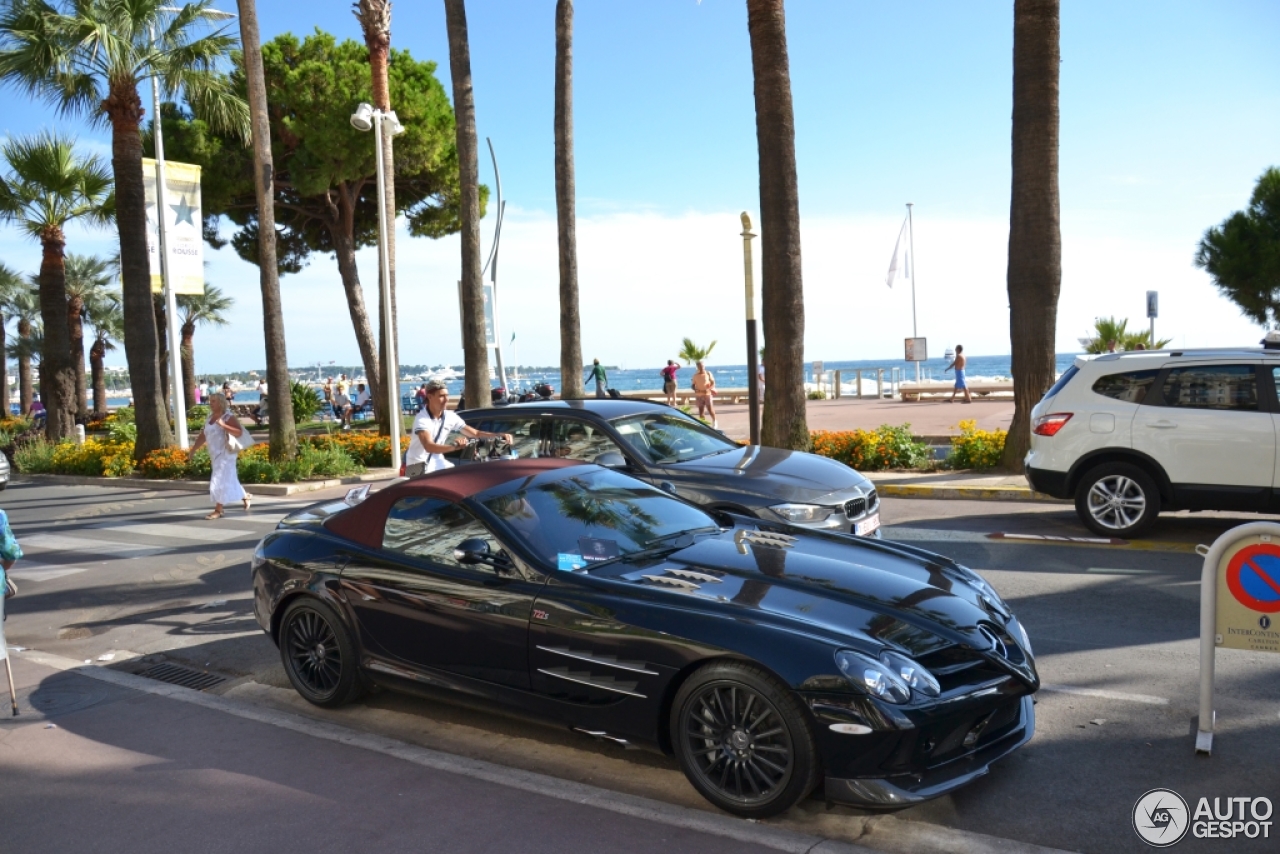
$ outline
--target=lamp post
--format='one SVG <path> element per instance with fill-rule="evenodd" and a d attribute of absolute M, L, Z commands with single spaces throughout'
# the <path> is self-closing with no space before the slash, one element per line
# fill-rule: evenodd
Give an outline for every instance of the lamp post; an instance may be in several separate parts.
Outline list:
<path fill-rule="evenodd" d="M 190 446 L 186 421 L 185 390 L 183 380 L 180 347 L 180 327 L 177 316 L 176 295 L 172 287 L 168 270 L 166 204 L 165 162 L 160 114 L 161 101 L 159 76 L 153 73 L 151 77 L 153 100 L 153 111 L 158 247 L 162 285 L 168 331 L 171 404 L 179 448 L 185 450 Z M 199 16 L 215 22 L 235 18 L 234 14 L 214 9 L 204 9 Z M 170 14 L 180 13 L 184 9 L 176 7 L 160 7 L 158 11 Z M 156 40 L 154 24 L 149 24 L 150 40 L 153 46 Z"/>
<path fill-rule="evenodd" d="M 393 110 L 383 111 L 375 109 L 369 103 L 360 103 L 350 119 L 351 125 L 358 131 L 366 132 L 372 129 L 375 135 L 379 236 L 380 278 L 382 305 L 390 312 L 390 269 L 388 231 L 386 212 L 386 170 L 383 151 L 383 129 L 393 137 L 402 133 L 404 129 Z M 384 357 L 389 368 L 387 373 L 390 380 L 386 394 L 390 432 L 391 457 L 393 468 L 400 463 L 400 430 L 397 422 L 400 417 L 399 373 L 395 350 L 395 318 L 387 317 Z"/>
<path fill-rule="evenodd" d="M 758 368 L 758 354 L 753 273 L 753 265 L 751 241 L 755 236 L 751 231 L 751 221 L 748 213 L 744 211 L 741 215 L 744 257 L 745 295 L 748 380 L 749 424 L 750 444 L 760 445 L 760 426 Z"/>

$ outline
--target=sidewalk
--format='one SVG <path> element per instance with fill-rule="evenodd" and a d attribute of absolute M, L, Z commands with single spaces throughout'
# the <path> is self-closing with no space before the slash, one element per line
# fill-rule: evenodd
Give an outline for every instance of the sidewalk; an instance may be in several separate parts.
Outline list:
<path fill-rule="evenodd" d="M 0 720 L 0 849 L 31 854 L 91 849 L 109 854 L 265 851 L 349 852 L 376 849 L 381 852 L 541 852 L 588 851 L 667 854 L 675 850 L 748 854 L 772 851 L 854 854 L 868 849 L 731 818 L 719 812 L 700 812 L 443 753 L 106 669 L 28 651 L 12 656 L 22 716 L 9 718 L 7 697 Z"/>
<path fill-rule="evenodd" d="M 985 430 L 1008 429 L 1014 413 L 1014 403 L 1010 399 L 988 400 L 976 398 L 971 405 L 934 400 L 903 402 L 899 400 L 842 398 L 838 400 L 809 400 L 805 409 L 809 430 L 841 431 L 859 429 L 873 429 L 885 424 L 894 425 L 910 424 L 913 435 L 933 437 L 959 435 L 960 420 L 975 420 L 979 428 Z M 747 404 L 716 404 L 719 427 L 732 438 L 745 440 L 749 434 L 749 413 Z"/>
<path fill-rule="evenodd" d="M 882 497 L 940 499 L 1030 501 L 1070 504 L 1068 500 L 1055 498 L 1032 490 L 1024 476 L 967 472 L 929 472 L 887 471 L 865 473 Z"/>

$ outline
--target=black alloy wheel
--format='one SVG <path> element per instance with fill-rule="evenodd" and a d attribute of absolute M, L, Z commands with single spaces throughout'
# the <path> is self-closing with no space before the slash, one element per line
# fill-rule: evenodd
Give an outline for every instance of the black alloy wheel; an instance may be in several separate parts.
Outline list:
<path fill-rule="evenodd" d="M 679 690 L 672 707 L 672 733 L 676 755 L 687 778 L 701 794 L 718 807 L 741 817 L 762 818 L 784 812 L 805 797 L 816 785 L 819 770 L 814 739 L 804 712 L 794 695 L 761 668 L 735 662 L 717 662 L 696 672 Z"/>
<path fill-rule="evenodd" d="M 284 667 L 291 683 L 303 698 L 316 705 L 331 708 L 349 703 L 359 696 L 363 687 L 358 670 L 355 648 L 349 633 L 336 614 L 327 604 L 314 599 L 303 599 L 294 601 L 287 609 L 281 623 L 279 644 Z"/>
<path fill-rule="evenodd" d="M 1156 483 L 1147 472 L 1133 464 L 1114 462 L 1100 465 L 1088 471 L 1081 479 L 1077 487 L 1075 502 L 1078 516 L 1091 531 L 1105 537 L 1130 537 L 1138 535 L 1150 527 L 1159 515 L 1161 499 Z"/>

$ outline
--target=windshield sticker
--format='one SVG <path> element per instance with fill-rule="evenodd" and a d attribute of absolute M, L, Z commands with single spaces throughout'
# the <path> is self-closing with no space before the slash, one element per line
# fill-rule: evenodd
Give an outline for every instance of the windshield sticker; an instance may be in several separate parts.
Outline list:
<path fill-rule="evenodd" d="M 580 569 L 586 566 L 587 561 L 582 555 L 569 553 L 558 553 L 557 556 L 558 569 L 563 570 L 572 571 Z"/>
<path fill-rule="evenodd" d="M 620 553 L 619 545 L 616 540 L 587 537 L 580 537 L 578 541 L 583 558 L 587 561 L 601 561 L 619 557 Z"/>

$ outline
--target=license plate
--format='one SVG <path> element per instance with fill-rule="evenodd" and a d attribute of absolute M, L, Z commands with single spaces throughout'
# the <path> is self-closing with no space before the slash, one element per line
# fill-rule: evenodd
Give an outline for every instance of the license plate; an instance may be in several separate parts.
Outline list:
<path fill-rule="evenodd" d="M 877 530 L 880 526 L 880 522 L 878 513 L 870 516 L 863 520 L 856 522 L 854 526 L 854 533 L 859 536 L 865 536 Z"/>

